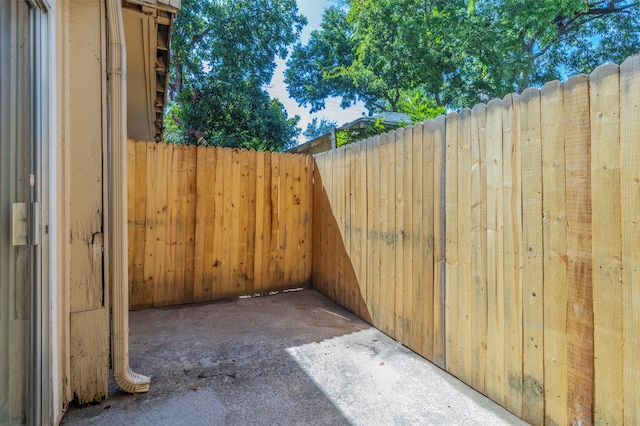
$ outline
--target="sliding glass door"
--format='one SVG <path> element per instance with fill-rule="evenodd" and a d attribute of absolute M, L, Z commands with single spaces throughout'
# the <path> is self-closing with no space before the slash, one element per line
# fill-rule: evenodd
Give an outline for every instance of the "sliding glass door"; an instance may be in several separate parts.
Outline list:
<path fill-rule="evenodd" d="M 41 423 L 42 417 L 42 332 L 41 321 L 43 310 L 42 295 L 40 228 L 41 224 L 41 145 L 43 130 L 43 115 L 41 49 L 43 14 L 38 4 L 24 0 L 0 0 L 0 425 Z"/>

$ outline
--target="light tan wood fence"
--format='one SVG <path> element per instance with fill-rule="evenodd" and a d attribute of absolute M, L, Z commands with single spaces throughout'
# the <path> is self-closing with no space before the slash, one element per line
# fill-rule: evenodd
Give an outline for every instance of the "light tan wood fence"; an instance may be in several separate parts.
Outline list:
<path fill-rule="evenodd" d="M 564 84 L 556 82 L 455 113 L 336 150 L 316 155 L 312 282 L 319 290 L 532 424 L 635 424 L 640 417 L 640 56 L 629 58 L 622 66 L 608 65 L 596 69 L 591 76 L 575 76 Z"/>
<path fill-rule="evenodd" d="M 130 305 L 131 309 L 213 300 L 228 297 L 254 294 L 306 285 L 311 279 L 311 227 L 313 162 L 310 156 L 176 145 L 152 142 L 128 142 L 129 261 Z"/>

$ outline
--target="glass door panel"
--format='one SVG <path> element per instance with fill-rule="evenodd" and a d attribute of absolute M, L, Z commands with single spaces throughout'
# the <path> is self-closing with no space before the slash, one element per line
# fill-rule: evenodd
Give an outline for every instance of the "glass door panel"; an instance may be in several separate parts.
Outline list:
<path fill-rule="evenodd" d="M 35 103 L 38 93 L 37 65 L 36 24 L 36 9 L 23 0 L 0 0 L 0 426 L 38 422 L 38 405 L 40 393 L 39 374 L 39 323 L 33 319 L 40 317 L 36 309 L 39 305 L 37 286 L 39 265 L 39 248 L 33 231 L 39 227 L 38 181 L 39 173 L 37 166 L 38 146 L 36 131 L 40 107 Z"/>

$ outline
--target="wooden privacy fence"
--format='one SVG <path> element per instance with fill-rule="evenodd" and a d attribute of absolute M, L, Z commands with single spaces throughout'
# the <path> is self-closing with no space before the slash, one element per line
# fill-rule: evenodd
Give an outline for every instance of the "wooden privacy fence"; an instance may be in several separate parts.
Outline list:
<path fill-rule="evenodd" d="M 634 56 L 619 67 L 611 64 L 597 68 L 590 76 L 575 76 L 565 83 L 555 82 L 481 105 L 315 156 L 315 169 L 312 285 L 531 424 L 636 424 L 640 418 L 640 56 Z"/>
<path fill-rule="evenodd" d="M 213 300 L 227 297 L 253 294 L 305 285 L 310 281 L 311 265 L 312 160 L 310 156 L 191 146 L 187 147 L 161 143 L 128 141 L 129 275 L 130 305 L 131 309 Z"/>

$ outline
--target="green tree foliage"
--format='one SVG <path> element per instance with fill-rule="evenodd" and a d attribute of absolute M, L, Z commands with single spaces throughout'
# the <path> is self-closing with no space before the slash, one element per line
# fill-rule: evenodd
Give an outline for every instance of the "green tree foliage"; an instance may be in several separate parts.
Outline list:
<path fill-rule="evenodd" d="M 287 57 L 289 47 L 297 40 L 306 20 L 298 11 L 295 0 L 183 0 L 172 34 L 172 70 L 170 84 L 170 96 L 174 103 L 167 116 L 167 137 L 178 143 L 217 145 L 269 150 L 280 150 L 295 144 L 300 131 L 297 125 L 299 117 L 288 118 L 286 111 L 280 102 L 269 97 L 262 87 L 270 82 L 275 68 L 275 59 Z"/>
<path fill-rule="evenodd" d="M 322 109 L 328 96 L 342 97 L 342 106 L 349 106 L 360 99 L 371 113 L 387 110 L 405 112 L 414 117 L 436 114 L 444 108 L 467 106 L 551 80 L 582 72 L 590 72 L 596 65 L 608 61 L 619 62 L 640 50 L 640 1 L 620 0 L 485 0 L 475 2 L 471 0 L 345 0 L 342 6 L 334 6 L 325 12 L 321 29 L 312 33 L 308 45 L 297 44 L 289 61 L 285 79 L 292 97 L 302 105 L 310 105 L 313 112 Z"/>
<path fill-rule="evenodd" d="M 323 118 L 319 120 L 315 116 L 307 126 L 303 134 L 307 140 L 312 140 L 323 135 L 327 133 L 332 129 L 337 127 L 337 122 Z"/>

